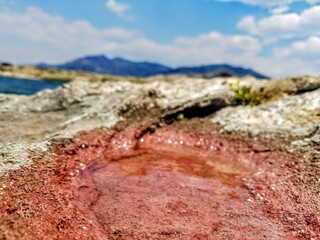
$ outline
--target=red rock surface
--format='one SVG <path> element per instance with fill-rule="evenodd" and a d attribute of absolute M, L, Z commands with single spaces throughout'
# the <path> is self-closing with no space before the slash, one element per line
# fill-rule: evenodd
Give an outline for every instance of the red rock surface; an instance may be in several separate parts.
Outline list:
<path fill-rule="evenodd" d="M 271 150 L 257 144 L 232 141 L 212 136 L 183 131 L 176 128 L 159 129 L 152 133 L 141 134 L 142 128 L 131 128 L 123 130 L 115 129 L 102 129 L 81 133 L 70 141 L 56 142 L 51 154 L 44 156 L 32 155 L 34 163 L 31 167 L 12 172 L 1 177 L 0 212 L 0 239 L 213 239 L 320 239 L 319 216 L 320 201 L 316 196 L 316 190 L 300 183 L 297 171 L 299 164 L 294 156 L 275 150 Z"/>

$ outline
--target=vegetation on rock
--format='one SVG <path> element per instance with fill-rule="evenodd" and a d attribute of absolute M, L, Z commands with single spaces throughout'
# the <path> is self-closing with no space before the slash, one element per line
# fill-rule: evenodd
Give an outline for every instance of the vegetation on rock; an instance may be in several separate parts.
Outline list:
<path fill-rule="evenodd" d="M 255 89 L 251 86 L 241 86 L 241 82 L 239 80 L 235 83 L 230 83 L 229 86 L 233 91 L 235 95 L 235 97 L 233 101 L 234 104 L 247 106 L 248 105 L 252 106 L 260 104 L 265 100 L 267 99 L 267 95 L 265 93 L 263 88 L 262 88 L 258 90 Z"/>

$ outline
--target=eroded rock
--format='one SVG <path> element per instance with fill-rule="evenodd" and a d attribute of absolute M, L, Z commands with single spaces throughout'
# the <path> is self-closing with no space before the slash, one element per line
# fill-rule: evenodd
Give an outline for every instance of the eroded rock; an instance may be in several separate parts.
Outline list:
<path fill-rule="evenodd" d="M 247 106 L 229 107 L 222 110 L 215 115 L 211 120 L 215 123 L 222 125 L 222 131 L 233 132 L 248 132 L 255 136 L 267 134 L 277 134 L 295 137 L 300 139 L 305 138 L 316 137 L 320 124 L 320 89 L 303 94 L 283 97 L 283 98 L 252 107 Z"/>
<path fill-rule="evenodd" d="M 320 218 L 319 190 L 320 99 L 319 78 L 306 77 L 293 79 L 266 81 L 230 78 L 200 79 L 181 76 L 169 77 L 158 76 L 138 83 L 125 80 L 114 82 L 90 82 L 76 81 L 55 90 L 47 90 L 32 96 L 0 95 L 0 239 L 72 239 L 76 236 L 80 239 L 249 239 L 318 239 Z M 274 97 L 256 106 L 234 106 L 235 91 L 229 84 L 239 87 L 248 86 L 262 93 L 269 93 L 270 89 L 277 91 Z"/>

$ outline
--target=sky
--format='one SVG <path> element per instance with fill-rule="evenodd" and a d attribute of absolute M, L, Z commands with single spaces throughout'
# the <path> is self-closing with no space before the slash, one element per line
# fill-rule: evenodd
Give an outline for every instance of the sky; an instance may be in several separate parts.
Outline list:
<path fill-rule="evenodd" d="M 250 68 L 269 76 L 278 77 L 307 74 L 320 75 L 320 0 L 93 0 L 0 0 L 0 61 L 6 61 L 18 64 L 33 64 L 44 62 L 53 64 L 66 62 L 76 58 L 88 55 L 99 55 L 103 54 L 110 58 L 121 57 L 135 61 L 147 61 L 160 63 L 173 67 L 225 63 Z"/>

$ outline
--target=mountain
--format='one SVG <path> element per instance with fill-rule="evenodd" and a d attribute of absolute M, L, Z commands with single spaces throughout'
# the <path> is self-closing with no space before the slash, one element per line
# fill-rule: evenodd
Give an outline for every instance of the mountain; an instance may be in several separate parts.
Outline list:
<path fill-rule="evenodd" d="M 167 72 L 166 74 L 191 74 L 214 75 L 228 74 L 233 75 L 240 76 L 244 76 L 249 75 L 259 79 L 268 79 L 268 77 L 252 70 L 239 67 L 235 67 L 230 65 L 224 64 L 217 64 L 213 65 L 208 65 L 196 67 L 184 67 L 173 69 Z"/>
<path fill-rule="evenodd" d="M 250 69 L 246 69 L 244 68 L 231 66 L 226 64 L 208 65 L 196 67 L 188 67 L 172 68 L 162 65 L 156 63 L 144 62 L 135 62 L 120 58 L 116 58 L 110 59 L 103 55 L 99 55 L 95 56 L 89 56 L 81 58 L 76 59 L 72 61 L 62 64 L 54 65 L 50 65 L 45 63 L 41 63 L 36 66 L 46 68 L 54 68 L 70 70 L 82 70 L 90 72 L 94 72 L 104 74 L 123 76 L 148 77 L 160 74 L 168 75 L 171 74 L 193 74 L 208 75 L 213 76 L 221 74 L 227 74 L 239 76 L 243 76 L 250 75 L 262 79 L 269 78 Z"/>
<path fill-rule="evenodd" d="M 170 68 L 159 64 L 144 62 L 134 62 L 130 61 L 120 58 L 109 59 L 103 55 L 97 56 L 91 56 L 80 58 L 70 62 L 63 64 L 50 66 L 56 68 L 70 70 L 82 70 L 86 71 L 112 75 L 125 76 L 132 76 L 145 77 L 160 74 L 171 70 Z M 48 65 L 42 63 L 39 67 L 43 66 L 48 67 Z"/>

